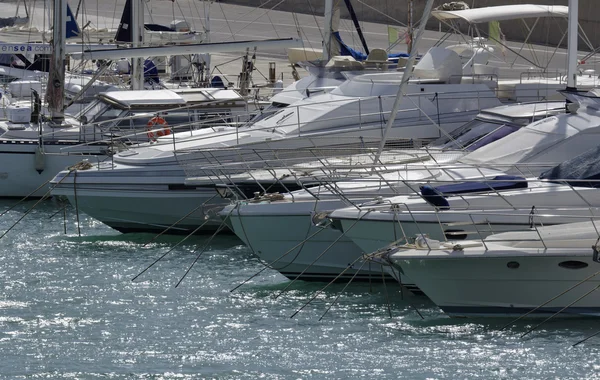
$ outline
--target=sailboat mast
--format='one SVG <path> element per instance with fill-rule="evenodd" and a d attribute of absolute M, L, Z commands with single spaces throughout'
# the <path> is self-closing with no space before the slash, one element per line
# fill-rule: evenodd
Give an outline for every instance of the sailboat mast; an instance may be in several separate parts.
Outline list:
<path fill-rule="evenodd" d="M 64 118 L 63 110 L 64 98 L 65 62 L 66 29 L 67 7 L 67 0 L 54 0 L 53 25 L 53 33 L 52 44 L 53 52 L 52 57 L 51 70 L 47 87 L 47 100 L 52 121 L 60 124 Z"/>
<path fill-rule="evenodd" d="M 332 16 L 333 0 L 326 0 L 325 3 L 324 21 L 323 48 L 322 58 L 324 62 L 328 62 L 331 57 L 329 56 L 331 40 Z"/>
<path fill-rule="evenodd" d="M 416 50 L 411 52 L 405 67 L 395 100 L 382 137 L 379 148 L 375 156 L 374 163 L 378 162 L 386 143 L 387 136 L 395 121 L 399 108 L 404 97 L 404 88 L 408 82 L 412 73 L 414 63 L 416 56 Z M 425 28 L 426 24 L 431 14 L 434 0 L 427 0 L 421 20 L 415 38 L 413 47 L 417 47 Z"/>
<path fill-rule="evenodd" d="M 204 3 L 205 27 L 205 34 L 204 43 L 211 43 L 211 35 L 210 37 L 211 29 L 210 10 L 211 4 L 213 0 L 205 0 Z M 205 77 L 210 83 L 211 59 L 211 55 L 206 53 L 205 58 L 205 73 L 206 73 Z"/>
<path fill-rule="evenodd" d="M 132 26 L 132 44 L 133 48 L 142 47 L 144 24 L 144 12 L 142 0 L 131 0 L 131 16 L 133 25 Z M 132 58 L 131 82 L 132 90 L 143 90 L 144 86 L 144 72 L 142 60 L 141 58 Z"/>
<path fill-rule="evenodd" d="M 413 24 L 413 0 L 408 0 L 408 23 L 407 21 L 408 28 L 407 35 L 408 33 L 407 53 L 410 55 L 412 51 L 413 41 L 413 35 L 414 31 Z"/>
<path fill-rule="evenodd" d="M 569 0 L 568 5 L 568 47 L 567 54 L 568 58 L 567 79 L 567 90 L 576 90 L 576 85 L 577 65 L 578 59 L 577 55 L 578 51 L 578 14 L 579 0 Z"/>

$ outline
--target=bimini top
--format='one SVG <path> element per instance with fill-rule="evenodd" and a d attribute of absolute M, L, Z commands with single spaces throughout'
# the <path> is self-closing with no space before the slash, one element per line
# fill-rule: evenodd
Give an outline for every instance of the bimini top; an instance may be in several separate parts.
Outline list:
<path fill-rule="evenodd" d="M 155 107 L 176 107 L 186 105 L 193 105 L 212 104 L 217 105 L 226 103 L 230 106 L 237 102 L 245 106 L 245 101 L 241 95 L 233 90 L 206 88 L 195 88 L 175 91 L 169 90 L 158 90 L 112 91 L 100 94 L 99 98 L 119 108 L 127 109 Z"/>
<path fill-rule="evenodd" d="M 115 103 L 124 108 L 138 107 L 169 104 L 170 105 L 178 105 L 186 103 L 185 99 L 181 96 L 174 92 L 169 90 L 137 90 L 133 91 L 112 91 L 100 94 L 99 97 L 110 103 Z"/>
<path fill-rule="evenodd" d="M 508 5 L 468 9 L 464 10 L 450 11 L 437 10 L 432 11 L 432 15 L 439 20 L 462 19 L 472 24 L 494 21 L 510 20 L 527 18 L 554 17 L 568 18 L 568 6 L 562 6 L 541 5 L 529 4 L 518 4 L 516 5 Z"/>

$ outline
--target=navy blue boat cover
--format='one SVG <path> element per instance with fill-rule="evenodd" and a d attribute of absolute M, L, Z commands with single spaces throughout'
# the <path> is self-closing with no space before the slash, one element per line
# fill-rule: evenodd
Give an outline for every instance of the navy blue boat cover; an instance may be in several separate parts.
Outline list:
<path fill-rule="evenodd" d="M 339 32 L 334 32 L 333 34 L 340 45 L 340 54 L 343 56 L 352 56 L 355 60 L 359 61 L 363 61 L 367 59 L 367 54 L 363 53 L 364 52 L 357 51 L 351 48 L 342 41 L 341 37 Z M 394 54 L 388 54 L 388 58 L 392 60 L 396 59 L 396 63 L 399 57 L 406 58 L 410 56 L 406 53 L 398 53 Z"/>
<path fill-rule="evenodd" d="M 446 198 L 449 195 L 454 195 L 495 191 L 500 191 L 524 188 L 528 187 L 526 179 L 518 176 L 500 175 L 494 177 L 487 181 L 477 182 L 466 182 L 448 185 L 435 186 L 425 185 L 420 187 L 422 197 L 429 203 L 441 209 L 449 209 L 449 204 Z"/>

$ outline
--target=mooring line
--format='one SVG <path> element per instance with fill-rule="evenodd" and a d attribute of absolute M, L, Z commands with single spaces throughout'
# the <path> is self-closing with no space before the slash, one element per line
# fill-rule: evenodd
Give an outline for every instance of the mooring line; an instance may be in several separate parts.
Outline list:
<path fill-rule="evenodd" d="M 49 215 L 48 219 L 52 219 L 53 218 L 61 212 L 63 212 L 68 206 L 69 205 L 65 205 L 65 206 L 61 208 L 50 216 Z"/>
<path fill-rule="evenodd" d="M 600 274 L 600 271 L 597 271 L 566 290 L 533 309 L 514 320 L 503 326 L 499 331 L 501 331 L 513 324 L 526 317 L 532 313 L 536 311 L 542 307 L 555 300 L 565 294 L 584 283 L 594 277 Z"/>
<path fill-rule="evenodd" d="M 383 266 L 381 264 L 380 266 L 381 270 L 382 280 L 384 288 L 385 298 L 386 296 L 386 302 L 388 310 L 389 316 L 391 318 L 393 318 L 391 308 L 388 291 L 387 286 L 385 279 L 385 275 Z"/>
<path fill-rule="evenodd" d="M 236 290 L 260 274 L 264 271 L 268 269 L 272 269 L 272 265 L 276 264 L 280 260 L 292 252 L 297 248 L 313 237 L 325 230 L 325 228 L 320 228 L 319 230 L 309 236 L 301 242 L 292 247 L 278 258 L 270 263 L 267 263 L 264 268 L 263 268 L 253 275 L 238 285 L 234 288 L 229 291 L 232 292 Z"/>
<path fill-rule="evenodd" d="M 174 246 L 165 253 L 158 258 L 141 272 L 137 275 L 131 279 L 132 282 L 136 280 L 136 279 L 155 265 L 167 255 L 171 252 L 190 237 L 201 228 L 209 222 L 208 218 L 207 220 L 194 230 L 181 240 Z"/>
<path fill-rule="evenodd" d="M 234 207 L 222 221 L 221 223 L 215 232 L 208 240 L 204 245 L 203 249 L 202 249 L 188 269 L 184 274 L 179 281 L 175 286 L 176 289 L 182 282 L 188 274 L 199 259 L 202 254 L 203 254 L 210 243 L 214 238 L 222 229 L 226 227 L 226 221 L 236 207 Z"/>
<path fill-rule="evenodd" d="M 589 336 L 584 339 L 579 341 L 571 346 L 574 347 L 600 334 L 600 331 L 597 331 L 597 332 Z"/>
<path fill-rule="evenodd" d="M 392 273 L 392 277 L 397 280 L 400 285 L 401 297 L 401 298 L 404 302 L 404 299 L 405 301 L 404 294 L 405 287 L 402 281 L 402 275 L 399 269 L 390 264 L 389 266 Z M 412 307 L 422 320 L 426 319 L 424 317 L 418 308 L 408 299 L 408 304 Z M 395 269 L 397 270 L 398 274 L 396 278 Z M 406 289 L 406 290 L 410 292 L 410 290 Z M 403 240 L 403 238 L 398 240 Z"/>
<path fill-rule="evenodd" d="M 359 268 L 353 275 L 346 285 L 344 287 L 338 294 L 334 300 L 319 319 L 320 322 L 329 311 L 337 302 L 337 301 L 341 295 L 355 278 L 360 271 L 367 262 L 369 260 L 365 260 L 361 266 Z"/>
<path fill-rule="evenodd" d="M 205 244 L 203 248 L 185 273 L 175 286 L 175 288 L 179 287 L 179 286 L 188 274 L 204 252 L 212 240 L 226 225 L 223 223 L 208 240 Z"/>
<path fill-rule="evenodd" d="M 18 219 L 12 226 L 1 235 L 0 234 L 0 239 L 1 239 L 9 233 L 15 226 L 35 209 L 35 207 L 50 196 L 52 190 L 57 186 L 63 182 L 72 172 L 76 170 L 77 169 L 73 169 L 71 170 L 70 170 L 66 176 L 65 176 L 47 191 L 37 202 Z"/>
<path fill-rule="evenodd" d="M 346 233 L 350 231 L 363 217 L 370 213 L 370 210 L 368 212 L 359 217 L 349 228 L 344 230 L 339 237 L 334 240 L 320 255 L 315 258 L 311 264 L 310 264 L 299 274 L 282 290 L 273 298 L 276 299 L 280 296 L 296 281 L 320 259 L 322 258 L 324 254 L 330 250 L 341 238 L 345 237 Z"/>
<path fill-rule="evenodd" d="M 74 170 L 73 188 L 74 194 L 75 206 L 78 235 L 79 237 L 81 236 L 80 225 L 80 221 L 78 203 L 77 188 L 76 184 L 77 176 L 77 170 Z"/>
<path fill-rule="evenodd" d="M 334 283 L 342 276 L 357 262 L 362 259 L 363 259 L 363 256 L 360 256 L 353 262 L 349 265 L 339 274 L 320 290 L 299 309 L 293 314 L 289 318 L 293 318 L 311 302 L 319 295 L 328 287 L 332 284 Z"/>
<path fill-rule="evenodd" d="M 566 306 L 562 308 L 532 328 L 522 335 L 521 336 L 522 339 L 524 337 L 536 329 L 540 326 L 556 316 L 566 309 L 570 307 L 584 298 L 599 288 L 600 288 L 600 284 L 594 288 L 587 292 L 577 299 Z"/>
<path fill-rule="evenodd" d="M 42 188 L 48 184 L 51 180 L 49 180 L 45 182 L 44 183 L 21 199 L 12 206 L 6 210 L 1 213 L 0 212 L 0 217 L 4 215 L 26 200 L 32 195 Z"/>
<path fill-rule="evenodd" d="M 182 221 L 189 217 L 192 214 L 202 207 L 203 207 L 209 202 L 215 198 L 218 194 L 215 194 L 215 195 L 199 205 L 191 211 L 172 224 L 155 236 L 149 241 L 142 246 L 143 247 L 144 247 L 151 243 L 171 229 Z"/>

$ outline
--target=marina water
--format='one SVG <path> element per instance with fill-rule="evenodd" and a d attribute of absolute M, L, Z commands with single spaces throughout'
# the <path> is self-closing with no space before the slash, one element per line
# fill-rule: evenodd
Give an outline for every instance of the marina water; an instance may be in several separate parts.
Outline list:
<path fill-rule="evenodd" d="M 42 202 L 1 240 L 0 351 L 0 378 L 29 379 L 63 378 L 82 379 L 186 379 L 209 378 L 232 379 L 351 379 L 356 378 L 399 379 L 517 379 L 600 379 L 600 337 L 573 348 L 572 344 L 600 329 L 596 319 L 552 320 L 524 338 L 519 336 L 540 321 L 525 321 L 501 331 L 506 319 L 449 319 L 423 297 L 402 297 L 396 284 L 336 284 L 329 287 L 293 318 L 289 318 L 326 284 L 295 282 L 281 295 L 277 297 L 291 282 L 270 268 L 233 293 L 231 289 L 265 267 L 232 235 L 191 237 L 135 281 L 130 280 L 181 240 L 181 236 L 162 237 L 146 245 L 155 236 L 148 234 L 121 234 L 80 214 L 81 238 L 78 234 L 74 209 L 66 207 L 66 225 L 59 202 Z M 33 201 L 22 204 L 0 217 L 0 231 L 6 231 L 34 205 Z M 207 243 L 207 247 L 179 287 L 174 287 Z M 1 201 L 0 210 L 7 210 L 15 201 Z M 339 299 L 319 321 L 338 295 Z"/>

